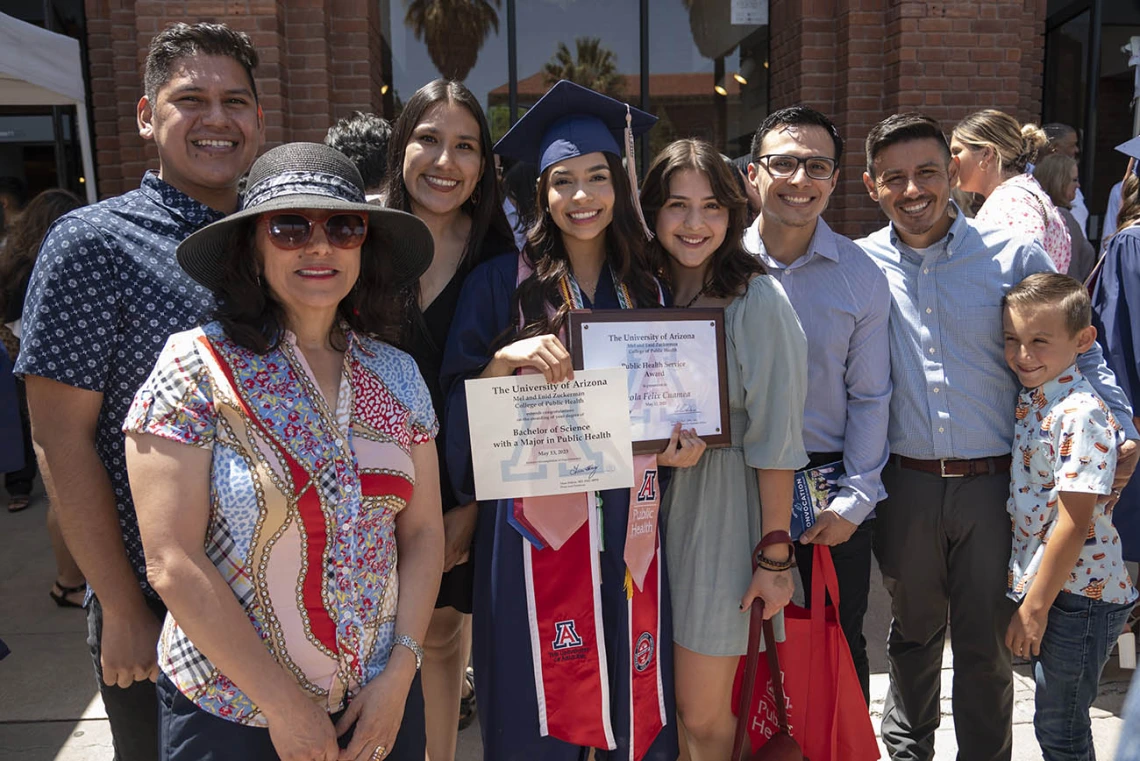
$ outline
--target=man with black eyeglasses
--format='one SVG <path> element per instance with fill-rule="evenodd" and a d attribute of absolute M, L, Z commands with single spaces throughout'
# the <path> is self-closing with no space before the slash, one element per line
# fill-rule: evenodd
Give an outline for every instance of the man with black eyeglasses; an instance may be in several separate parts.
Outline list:
<path fill-rule="evenodd" d="M 837 183 L 843 140 L 828 117 L 803 105 L 776 111 L 761 124 L 753 139 L 748 178 L 762 199 L 762 212 L 745 234 L 745 247 L 761 259 L 771 275 L 781 282 L 801 322 L 808 341 L 808 392 L 804 420 L 804 440 L 810 456 L 809 469 L 842 460 L 845 472 L 838 482 L 839 490 L 819 519 L 800 539 L 795 553 L 805 590 L 811 587 L 813 544 L 829 545 L 839 580 L 839 619 L 849 644 L 865 697 L 869 702 L 869 669 L 862 627 L 868 603 L 874 507 L 886 495 L 879 476 L 887 460 L 888 409 L 891 390 L 888 333 L 890 294 L 886 276 L 856 244 L 832 231 L 821 216 Z"/>

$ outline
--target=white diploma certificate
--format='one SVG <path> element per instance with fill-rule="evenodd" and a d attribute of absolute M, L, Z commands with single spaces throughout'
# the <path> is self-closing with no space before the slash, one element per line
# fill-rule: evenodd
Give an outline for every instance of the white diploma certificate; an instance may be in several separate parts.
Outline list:
<path fill-rule="evenodd" d="M 627 393 L 635 451 L 658 451 L 669 438 L 676 423 L 693 430 L 712 446 L 728 444 L 727 391 L 723 353 L 722 313 L 699 320 L 692 317 L 714 310 L 686 310 L 686 319 L 660 319 L 655 312 L 663 316 L 678 310 L 643 310 L 657 319 L 647 320 L 631 314 L 624 321 L 617 312 L 596 312 L 571 315 L 575 342 L 573 350 L 576 362 L 585 368 L 619 367 L 626 371 Z M 652 442 L 653 447 L 640 446 Z"/>
<path fill-rule="evenodd" d="M 633 487 L 633 457 L 630 422 L 628 417 L 627 372 L 619 367 L 575 372 L 574 379 L 560 384 L 548 384 L 540 373 L 465 381 L 476 495 L 482 501 Z"/>

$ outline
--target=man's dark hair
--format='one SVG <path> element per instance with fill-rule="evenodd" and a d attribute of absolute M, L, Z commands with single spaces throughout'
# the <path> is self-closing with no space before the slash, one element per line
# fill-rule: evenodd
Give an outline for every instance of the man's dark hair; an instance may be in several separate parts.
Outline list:
<path fill-rule="evenodd" d="M 535 220 L 536 196 L 537 184 L 539 173 L 536 165 L 520 161 L 511 166 L 503 175 L 502 183 L 504 192 L 513 201 L 522 229 L 529 230 Z"/>
<path fill-rule="evenodd" d="M 874 160 L 882 151 L 895 144 L 917 140 L 930 139 L 938 143 L 946 161 L 950 161 L 951 155 L 949 145 L 940 124 L 932 118 L 919 113 L 912 113 L 893 114 L 873 127 L 867 136 L 865 144 L 866 158 L 866 170 L 871 177 L 875 177 Z"/>
<path fill-rule="evenodd" d="M 834 158 L 837 164 L 841 158 L 844 142 L 833 122 L 827 116 L 809 106 L 797 105 L 779 110 L 769 115 L 761 124 L 755 133 L 751 145 L 751 155 L 753 159 L 759 158 L 763 139 L 767 134 L 781 127 L 808 126 L 818 126 L 828 132 L 834 144 Z"/>
<path fill-rule="evenodd" d="M 387 156 L 392 129 L 388 121 L 374 114 L 356 111 L 351 117 L 343 118 L 330 128 L 324 140 L 325 144 L 339 151 L 349 158 L 359 171 L 364 181 L 364 187 L 368 190 L 379 189 L 383 184 L 386 176 Z"/>
<path fill-rule="evenodd" d="M 1066 124 L 1054 122 L 1042 125 L 1042 129 L 1051 145 L 1071 134 L 1077 134 L 1077 130 L 1073 127 Z"/>
<path fill-rule="evenodd" d="M 28 192 L 26 183 L 18 177 L 12 176 L 0 176 L 0 195 L 6 195 L 11 197 L 15 202 L 16 210 L 23 209 L 28 200 Z"/>
<path fill-rule="evenodd" d="M 248 76 L 253 97 L 257 100 L 257 90 L 253 72 L 259 64 L 258 55 L 249 37 L 245 33 L 234 30 L 223 24 L 202 22 L 194 24 L 178 23 L 170 25 L 152 39 L 146 62 L 144 80 L 145 95 L 150 102 L 154 103 L 159 89 L 169 82 L 175 64 L 181 59 L 196 55 L 223 56 L 230 57 L 240 64 Z"/>

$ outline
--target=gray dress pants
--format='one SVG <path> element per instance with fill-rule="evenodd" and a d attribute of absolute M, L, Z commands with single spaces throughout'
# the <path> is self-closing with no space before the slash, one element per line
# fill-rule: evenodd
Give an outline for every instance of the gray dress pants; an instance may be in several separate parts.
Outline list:
<path fill-rule="evenodd" d="M 1003 641 L 1015 605 L 1005 596 L 1012 537 L 1010 518 L 1006 510 L 1010 479 L 1009 472 L 951 479 L 900 467 L 892 458 L 882 473 L 889 498 L 877 506 L 874 548 L 892 604 L 892 620 L 888 641 L 890 687 L 884 709 L 882 736 L 891 758 L 897 761 L 931 761 L 934 757 L 934 734 L 940 723 L 940 672 L 948 621 L 953 655 L 953 715 L 960 761 L 1010 761 L 1013 688 L 1010 652 Z"/>

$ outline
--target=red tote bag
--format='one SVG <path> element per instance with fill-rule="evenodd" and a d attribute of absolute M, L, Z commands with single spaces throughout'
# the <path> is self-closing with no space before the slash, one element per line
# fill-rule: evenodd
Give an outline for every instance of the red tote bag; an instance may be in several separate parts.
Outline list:
<path fill-rule="evenodd" d="M 873 761 L 880 758 L 877 742 L 846 639 L 838 622 L 836 608 L 839 598 L 837 577 L 829 549 L 816 544 L 814 552 L 810 610 L 794 605 L 785 607 L 786 642 L 778 643 L 777 650 L 783 674 L 783 686 L 791 734 L 803 749 L 803 755 L 813 761 Z M 756 674 L 747 727 L 753 747 L 760 748 L 778 729 L 778 720 L 766 662 L 761 660 Z M 742 656 L 733 690 L 733 704 L 738 706 L 746 659 Z M 825 593 L 830 595 L 833 605 L 826 605 Z"/>

